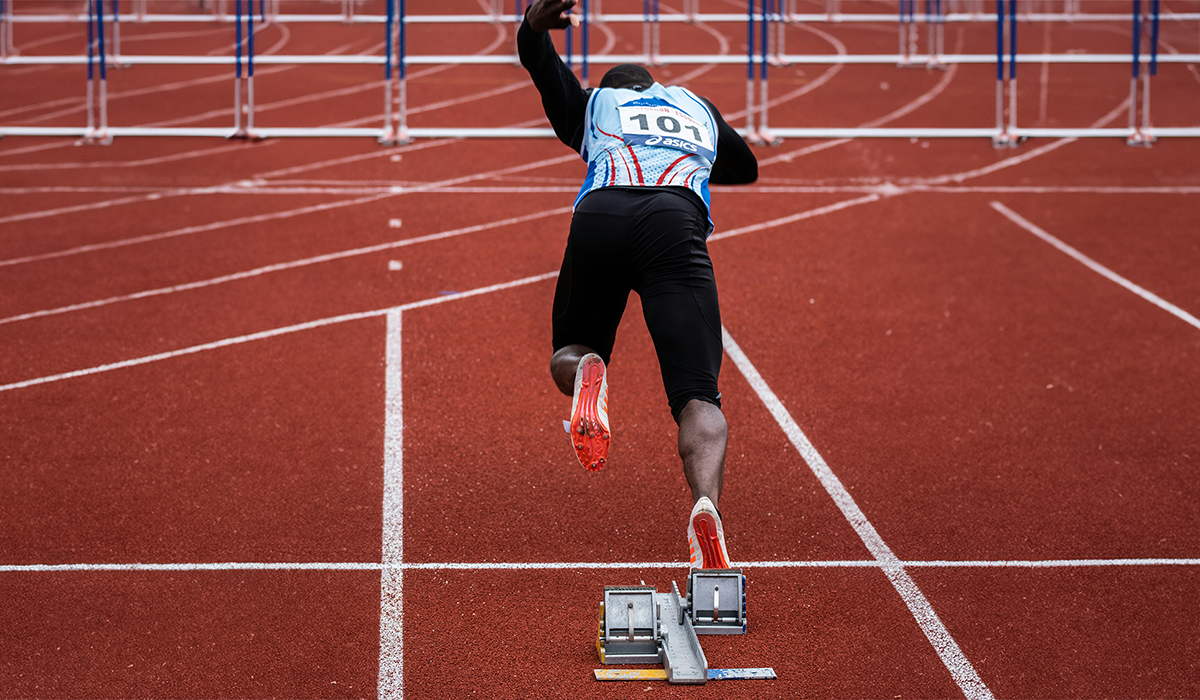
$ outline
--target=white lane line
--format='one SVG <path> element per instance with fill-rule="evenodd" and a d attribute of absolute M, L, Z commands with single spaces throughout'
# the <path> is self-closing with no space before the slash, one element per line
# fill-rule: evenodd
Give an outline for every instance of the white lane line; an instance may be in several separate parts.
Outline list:
<path fill-rule="evenodd" d="M 368 196 L 264 214 L 248 216 L 205 224 L 184 227 L 164 232 L 130 238 L 85 245 L 58 251 L 0 260 L 0 267 L 24 264 L 52 259 L 158 241 L 183 236 L 241 226 L 285 219 L 373 202 L 394 196 L 393 194 L 377 194 Z M 148 199 L 154 196 L 136 199 Z"/>
<path fill-rule="evenodd" d="M 1150 566 L 1200 566 L 1200 558 L 1148 558 L 1144 559 L 1128 558 L 1118 559 L 1066 559 L 1044 560 L 937 560 L 904 562 L 906 567 L 954 568 L 1052 568 Z"/>
<path fill-rule="evenodd" d="M 395 309 L 404 310 L 416 309 L 535 283 L 557 277 L 558 270 L 520 279 L 479 288 L 451 295 L 439 296 L 390 308 L 341 315 L 202 344 L 176 350 L 18 382 L 0 385 L 0 392 L 8 391 L 152 363 L 201 352 L 337 324 L 382 316 Z"/>
<path fill-rule="evenodd" d="M 643 569 L 688 569 L 690 564 L 685 561 L 670 562 L 410 562 L 397 565 L 372 562 L 230 562 L 166 563 L 95 563 L 0 565 L 0 573 L 110 572 L 133 571 L 313 570 L 318 571 L 442 570 L 449 571 Z M 907 568 L 986 569 L 998 568 L 1019 569 L 1158 567 L 1200 567 L 1200 559 L 1175 559 L 1152 558 L 1144 559 L 984 560 L 960 561 L 949 560 L 901 561 L 900 565 Z M 755 568 L 830 568 L 881 569 L 886 565 L 878 560 L 809 560 L 805 561 L 757 561 L 733 562 L 734 567 Z"/>
<path fill-rule="evenodd" d="M 210 279 L 112 297 L 60 307 L 29 312 L 0 319 L 0 325 L 100 307 L 123 302 L 197 289 L 299 267 L 421 243 L 428 242 L 511 224 L 522 223 L 544 217 L 570 213 L 572 207 L 563 207 L 486 224 L 478 225 L 380 245 L 328 254 L 286 263 L 280 263 Z M 883 195 L 873 193 L 864 197 L 848 200 L 768 221 L 735 229 L 710 236 L 709 242 L 747 233 L 759 231 L 834 212 L 861 204 L 880 200 Z M 0 267 L 6 265 L 5 261 L 0 261 Z"/>
<path fill-rule="evenodd" d="M 285 168 L 249 176 L 242 180 L 216 185 L 168 190 L 159 189 L 142 195 L 24 213 L 0 218 L 1 224 L 109 208 L 119 206 L 157 200 L 167 197 L 224 194 L 246 190 L 240 183 L 261 184 L 262 180 L 279 175 L 291 174 L 405 153 L 448 144 L 459 139 L 439 139 L 430 141 L 411 144 L 400 148 L 383 150 Z M 90 166 L 132 167 L 128 164 L 103 163 Z M 141 164 L 152 163 L 154 159 L 140 162 Z M 273 145 L 276 141 L 268 141 L 265 146 Z M 90 167 L 87 163 L 78 167 Z"/>
<path fill-rule="evenodd" d="M 1035 148 L 1023 154 L 1004 159 L 990 165 L 968 171 L 917 180 L 923 184 L 943 184 L 949 182 L 961 183 L 966 180 L 984 176 L 995 172 L 1022 164 L 1075 142 L 1080 139 L 1073 137 L 1068 137 Z M 1092 124 L 1089 128 L 1100 128 L 1128 110 L 1127 102 L 1123 101 L 1108 113 Z"/>
<path fill-rule="evenodd" d="M 183 160 L 224 153 L 228 151 L 246 148 L 243 144 L 238 143 L 177 153 L 169 155 L 130 161 L 77 162 L 63 163 L 28 164 L 6 164 L 3 168 L 7 171 L 53 170 L 72 170 L 106 168 L 118 169 L 125 168 L 136 168 L 165 163 L 173 163 Z M 256 148 L 277 142 L 268 142 L 256 144 Z"/>
<path fill-rule="evenodd" d="M 327 254 L 289 262 L 275 264 L 209 279 L 111 297 L 104 299 L 26 313 L 0 319 L 0 325 L 77 311 L 96 308 L 118 303 L 203 288 L 277 272 L 419 244 L 435 241 L 510 225 L 524 223 L 538 219 L 572 212 L 570 207 L 561 207 L 541 212 L 392 242 Z"/>
<path fill-rule="evenodd" d="M 1158 186 L 1103 186 L 1036 185 L 950 186 L 910 184 L 905 181 L 850 184 L 829 184 L 819 181 L 785 178 L 760 178 L 759 185 L 715 185 L 710 188 L 715 192 L 736 192 L 746 194 L 856 194 L 874 193 L 886 196 L 916 193 L 965 194 L 1152 194 L 1175 195 L 1200 194 L 1200 185 Z M 365 182 L 352 184 L 347 182 L 273 183 L 245 181 L 182 194 L 263 195 L 288 195 L 313 194 L 343 196 L 394 193 L 396 187 L 409 188 L 422 186 L 421 182 L 399 181 L 389 183 Z M 440 187 L 423 190 L 428 193 L 505 194 L 577 194 L 580 188 L 568 178 L 536 178 L 508 177 L 509 181 L 559 182 L 563 184 Z M 30 187 L 0 187 L 0 195 L 72 193 L 118 193 L 123 194 L 161 192 L 157 187 L 34 186 Z"/>
<path fill-rule="evenodd" d="M 967 698 L 974 700 L 991 700 L 993 696 L 898 558 L 886 544 L 846 489 L 726 329 L 722 327 L 724 348 L 779 425 L 874 557 L 903 600 L 954 679 Z"/>
<path fill-rule="evenodd" d="M 254 175 L 251 180 L 263 180 L 314 171 L 327 171 L 335 166 L 346 165 L 396 155 L 401 155 L 459 142 L 461 139 L 435 139 L 427 141 L 417 141 L 403 146 L 383 149 L 347 156 L 279 168 Z"/>
<path fill-rule="evenodd" d="M 398 699 L 403 697 L 403 411 L 402 372 L 402 311 L 394 308 L 387 313 L 386 367 L 385 382 L 385 430 L 384 441 L 380 626 L 380 653 L 377 697 L 383 699 Z"/>
<path fill-rule="evenodd" d="M 838 211 L 862 204 L 874 202 L 881 200 L 883 196 L 873 193 L 866 196 L 844 201 L 753 225 L 746 226 L 711 235 L 708 240 L 710 242 L 743 234 L 767 229 Z"/>
<path fill-rule="evenodd" d="M 388 309 L 376 311 L 339 316 L 260 333 L 229 339 L 146 357 L 60 374 L 0 386 L 0 392 L 4 391 L 153 362 L 239 343 L 337 323 L 375 316 L 387 313 Z M 862 203 L 879 200 L 878 194 L 846 201 L 766 222 L 737 229 L 710 237 L 710 241 L 785 224 L 832 212 Z M 491 292 L 558 276 L 556 271 L 536 276 L 453 295 L 437 297 L 409 304 L 399 308 L 407 310 Z M 527 216 L 529 220 L 541 216 L 568 212 L 568 207 Z M 423 238 L 446 237 L 458 234 L 455 230 Z M 28 317 L 49 315 L 49 312 L 32 312 L 23 316 Z M 87 304 L 102 305 L 106 300 Z M 248 277 L 250 273 L 236 273 Z M 0 319 L 1 324 L 11 319 Z"/>
<path fill-rule="evenodd" d="M 143 194 L 91 203 L 35 211 L 12 215 L 0 218 L 0 224 L 5 224 L 82 212 L 98 210 L 130 204 L 186 195 L 199 195 L 211 193 L 214 188 L 207 187 L 154 191 Z"/>
<path fill-rule="evenodd" d="M 1200 330 L 1200 319 L 1193 315 L 1123 277 L 1073 248 L 1000 203 L 993 201 L 991 207 L 1022 228 L 1038 237 L 1100 275 L 1132 292 L 1136 295 L 1173 315 Z"/>
<path fill-rule="evenodd" d="M 1200 194 L 1200 185 L 1182 186 L 1041 186 L 1037 185 L 995 186 L 931 186 L 902 182 L 894 183 L 850 184 L 843 185 L 815 182 L 791 181 L 782 178 L 777 180 L 760 178 L 761 185 L 747 186 L 737 186 L 740 192 L 771 194 L 805 194 L 814 193 L 845 194 L 873 192 L 886 195 L 918 193 L 959 194 L 1144 194 L 1167 195 Z M 501 188 L 448 188 L 447 191 L 497 191 Z M 718 192 L 735 186 L 713 186 L 712 190 Z"/>
<path fill-rule="evenodd" d="M 268 214 L 245 217 L 195 226 L 191 226 L 160 233 L 81 246 L 75 248 L 5 260 L 0 260 L 0 267 L 58 258 L 89 252 L 116 248 L 227 228 L 236 226 L 292 217 L 371 202 L 393 197 L 426 192 L 439 187 L 450 186 L 495 177 L 501 177 L 508 174 L 576 161 L 578 155 L 570 155 L 541 160 L 492 171 L 459 177 L 412 187 L 392 187 L 388 193 L 317 205 Z"/>

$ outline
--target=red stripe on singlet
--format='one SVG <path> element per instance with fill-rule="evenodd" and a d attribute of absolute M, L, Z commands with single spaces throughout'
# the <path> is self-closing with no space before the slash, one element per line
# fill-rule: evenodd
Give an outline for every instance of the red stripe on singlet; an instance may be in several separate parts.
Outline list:
<path fill-rule="evenodd" d="M 668 173 L 678 164 L 690 156 L 690 154 L 685 154 L 669 165 L 664 171 L 656 183 L 656 185 L 662 185 Z"/>
<path fill-rule="evenodd" d="M 692 187 L 691 183 L 697 173 L 702 169 L 698 166 L 688 173 L 684 180 L 683 185 L 687 187 Z"/>
<path fill-rule="evenodd" d="M 645 185 L 642 172 L 640 167 L 640 163 L 636 155 L 633 150 L 631 145 L 626 147 L 633 159 L 637 173 L 639 185 Z"/>
<path fill-rule="evenodd" d="M 608 154 L 610 161 L 610 177 L 609 186 L 615 185 L 616 179 L 615 159 L 613 159 L 611 151 Z"/>
<path fill-rule="evenodd" d="M 632 184 L 632 172 L 630 171 L 628 161 L 625 157 L 624 152 L 618 152 L 622 157 L 623 163 L 627 172 L 628 183 Z M 611 158 L 611 151 L 610 156 Z M 614 177 L 615 179 L 615 172 Z"/>
<path fill-rule="evenodd" d="M 620 140 L 623 140 L 622 137 L 617 136 L 604 131 L 597 126 L 593 125 L 596 129 L 598 131 L 608 137 Z"/>

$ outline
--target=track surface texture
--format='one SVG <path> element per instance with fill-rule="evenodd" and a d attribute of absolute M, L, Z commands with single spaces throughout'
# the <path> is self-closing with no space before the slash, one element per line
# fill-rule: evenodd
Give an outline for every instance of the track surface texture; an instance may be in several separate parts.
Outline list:
<path fill-rule="evenodd" d="M 790 141 L 757 149 L 761 179 L 751 187 L 713 187 L 714 257 L 727 345 L 721 381 L 731 438 L 722 513 L 730 555 L 749 576 L 749 634 L 702 640 L 711 668 L 774 667 L 777 681 L 716 681 L 702 687 L 596 682 L 595 620 L 604 585 L 684 583 L 689 496 L 675 450 L 675 433 L 636 295 L 631 297 L 609 373 L 613 449 L 602 472 L 582 470 L 560 425 L 571 406 L 549 379 L 551 297 L 583 164 L 556 140 L 424 140 L 388 148 L 367 139 L 118 138 L 110 146 L 78 146 L 68 138 L 7 137 L 0 142 L 0 685 L 0 698 L 532 698 L 695 697 L 1135 699 L 1200 697 L 1200 243 L 1200 140 L 1163 139 L 1151 148 L 1129 148 L 1119 139 L 1035 140 L 996 150 L 987 139 Z M 772 126 L 988 126 L 994 123 L 994 67 L 792 66 L 771 69 Z M 505 66 L 409 66 L 410 126 L 546 126 L 538 97 L 521 68 Z M 377 126 L 384 118 L 382 67 L 262 66 L 256 76 L 259 126 Z M 108 72 L 109 124 L 221 126 L 233 123 L 230 66 L 131 67 Z M 1129 66 L 1023 64 L 1018 122 L 1026 126 L 1124 126 Z M 61 127 L 85 123 L 83 66 L 0 66 L 0 122 Z M 378 24 L 267 24 L 256 27 L 260 54 L 383 54 Z M 124 53 L 230 55 L 231 24 L 122 22 Z M 1073 21 L 1023 27 L 1024 52 L 1128 52 L 1129 24 Z M 896 52 L 896 23 L 788 26 L 789 53 Z M 410 26 L 409 53 L 513 54 L 513 21 L 495 24 Z M 684 84 L 715 101 L 732 125 L 745 125 L 745 65 L 652 66 L 659 82 Z M 1193 126 L 1200 104 L 1196 66 L 1163 63 L 1152 85 L 1155 125 Z M 745 24 L 663 24 L 662 53 L 745 54 Z M 85 28 L 71 23 L 16 23 L 13 41 L 22 55 L 80 55 Z M 594 23 L 593 53 L 640 53 L 640 24 Z M 994 24 L 947 25 L 947 53 L 993 52 Z M 410 0 L 410 14 L 489 12 L 489 2 Z M 1185 53 L 1196 46 L 1196 25 L 1163 21 L 1163 45 Z M 283 0 L 283 12 L 341 13 L 342 2 Z M 841 11 L 892 13 L 896 3 L 844 0 Z M 200 12 L 199 2 L 151 0 L 151 12 Z M 1129 3 L 1083 0 L 1083 12 L 1129 12 Z M 745 12 L 745 3 L 701 0 L 701 12 Z M 635 0 L 604 0 L 605 13 L 642 12 Z M 79 3 L 45 0 L 38 9 L 77 12 Z M 382 14 L 383 1 L 356 3 L 359 14 Z"/>

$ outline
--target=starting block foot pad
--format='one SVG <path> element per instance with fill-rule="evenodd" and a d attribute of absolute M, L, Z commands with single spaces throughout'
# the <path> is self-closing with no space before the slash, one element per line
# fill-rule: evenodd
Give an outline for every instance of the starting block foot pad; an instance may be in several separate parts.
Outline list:
<path fill-rule="evenodd" d="M 605 681 L 663 681 L 668 680 L 667 670 L 659 669 L 630 670 L 626 669 L 597 669 L 594 671 L 596 680 Z M 778 678 L 773 668 L 710 669 L 707 672 L 707 680 L 742 680 L 761 679 L 770 680 Z"/>
<path fill-rule="evenodd" d="M 741 569 L 691 570 L 687 583 L 687 601 L 691 622 L 696 634 L 745 634 L 747 630 L 746 610 L 745 577 Z"/>

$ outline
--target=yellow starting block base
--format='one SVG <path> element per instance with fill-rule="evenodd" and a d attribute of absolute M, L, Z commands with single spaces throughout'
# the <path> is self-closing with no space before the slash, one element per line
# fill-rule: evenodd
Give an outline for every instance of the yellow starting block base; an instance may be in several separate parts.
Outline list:
<path fill-rule="evenodd" d="M 663 669 L 597 669 L 594 671 L 596 680 L 603 681 L 668 681 L 668 672 Z M 729 680 L 774 679 L 778 678 L 772 668 L 744 668 L 740 669 L 707 669 L 707 680 Z"/>

